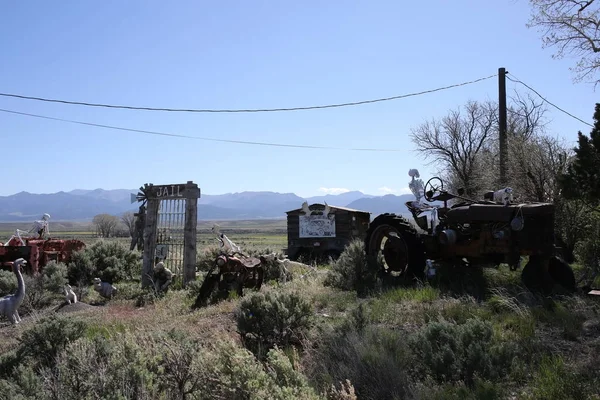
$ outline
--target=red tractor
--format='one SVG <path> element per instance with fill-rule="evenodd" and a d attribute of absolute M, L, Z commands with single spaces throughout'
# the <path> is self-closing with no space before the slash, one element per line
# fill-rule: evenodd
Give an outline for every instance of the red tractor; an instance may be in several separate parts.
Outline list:
<path fill-rule="evenodd" d="M 10 269 L 13 261 L 19 258 L 23 258 L 27 261 L 25 273 L 32 274 L 37 274 L 49 262 L 53 260 L 57 262 L 61 262 L 66 263 L 70 261 L 73 252 L 83 250 L 86 244 L 81 241 L 76 239 L 61 240 L 63 239 L 42 239 L 35 237 L 26 237 L 14 236 L 5 244 L 0 243 L 0 269 Z"/>

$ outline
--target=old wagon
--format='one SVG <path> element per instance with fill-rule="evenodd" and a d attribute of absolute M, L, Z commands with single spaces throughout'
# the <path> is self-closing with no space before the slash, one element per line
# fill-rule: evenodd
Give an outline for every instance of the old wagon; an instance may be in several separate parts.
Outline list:
<path fill-rule="evenodd" d="M 352 239 L 357 238 L 363 239 L 369 226 L 370 216 L 369 212 L 342 207 L 316 203 L 309 206 L 305 201 L 301 208 L 286 212 L 287 216 L 287 236 L 288 236 L 286 253 L 290 260 L 322 258 L 337 258 Z"/>

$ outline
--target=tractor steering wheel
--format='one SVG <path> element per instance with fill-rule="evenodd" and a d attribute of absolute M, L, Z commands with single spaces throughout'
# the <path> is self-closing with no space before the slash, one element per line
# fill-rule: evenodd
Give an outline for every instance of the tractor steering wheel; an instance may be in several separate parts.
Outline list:
<path fill-rule="evenodd" d="M 434 200 L 433 197 L 435 192 L 440 192 L 444 190 L 443 183 L 443 181 L 438 177 L 434 177 L 430 179 L 429 179 L 425 185 L 424 188 L 424 196 L 426 200 L 430 202 Z M 432 183 L 432 181 L 438 181 L 440 185 Z"/>

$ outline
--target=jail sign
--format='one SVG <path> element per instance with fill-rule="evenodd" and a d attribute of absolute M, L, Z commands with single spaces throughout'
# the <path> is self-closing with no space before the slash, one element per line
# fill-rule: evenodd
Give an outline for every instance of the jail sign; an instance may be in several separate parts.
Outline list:
<path fill-rule="evenodd" d="M 174 199 L 181 199 L 185 198 L 186 186 L 185 184 L 175 184 L 171 185 L 163 185 L 151 186 L 151 190 L 148 197 L 154 197 L 161 200 Z"/>

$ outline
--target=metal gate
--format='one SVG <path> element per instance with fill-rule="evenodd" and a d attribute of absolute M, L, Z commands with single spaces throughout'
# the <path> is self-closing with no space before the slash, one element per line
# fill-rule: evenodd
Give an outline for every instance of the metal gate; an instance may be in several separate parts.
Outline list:
<path fill-rule="evenodd" d="M 182 276 L 184 265 L 184 235 L 185 217 L 186 209 L 185 205 L 186 199 L 169 199 L 167 200 L 160 200 L 158 211 L 156 245 L 156 256 L 164 262 L 165 266 L 178 276 Z"/>

